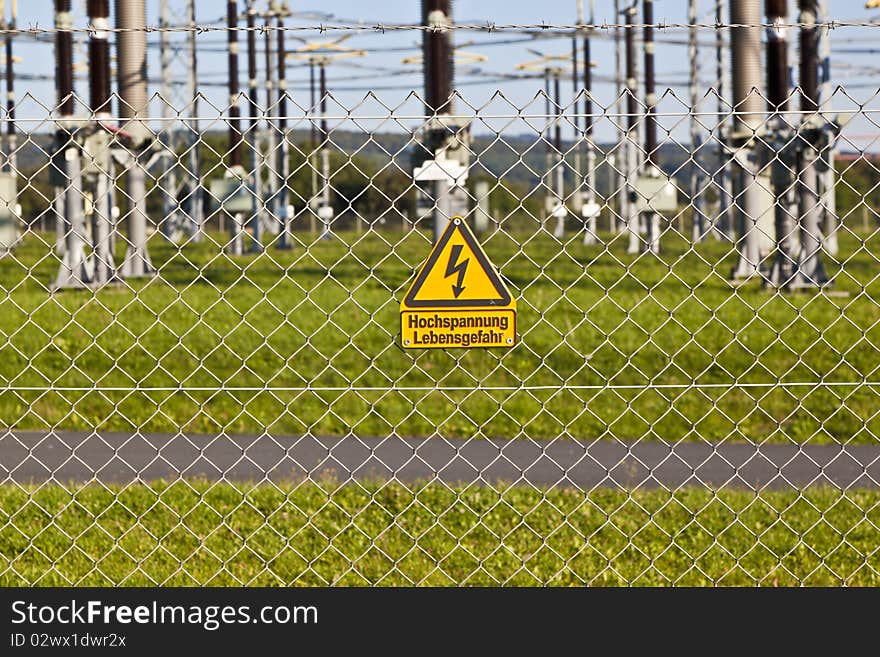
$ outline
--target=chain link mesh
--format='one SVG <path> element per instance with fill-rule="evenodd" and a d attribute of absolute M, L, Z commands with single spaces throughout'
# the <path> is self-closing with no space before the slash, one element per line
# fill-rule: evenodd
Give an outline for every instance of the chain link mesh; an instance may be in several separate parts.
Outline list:
<path fill-rule="evenodd" d="M 796 111 L 765 119 L 752 137 L 734 146 L 725 136 L 736 111 L 713 112 L 718 93 L 710 88 L 698 106 L 669 90 L 657 101 L 659 177 L 635 180 L 626 152 L 642 171 L 644 151 L 619 104 L 593 104 L 595 176 L 588 180 L 582 96 L 560 106 L 544 94 L 519 107 L 499 93 L 478 107 L 456 93 L 445 137 L 456 141 L 470 176 L 461 190 L 413 182 L 413 168 L 428 156 L 418 96 L 392 106 L 372 92 L 355 104 L 327 93 L 324 114 L 290 96 L 286 130 L 279 130 L 277 105 L 259 108 L 259 122 L 243 128 L 244 173 L 229 174 L 228 108 L 202 101 L 196 118 L 182 88 L 152 97 L 154 138 L 135 148 L 116 128 L 122 121 L 90 118 L 77 98 L 80 120 L 62 126 L 53 109 L 29 94 L 19 102 L 15 200 L 5 194 L 5 214 L 20 232 L 0 261 L 0 582 L 9 585 L 398 584 L 876 584 L 880 575 L 880 426 L 877 137 L 860 137 L 847 127 L 878 129 L 877 96 L 854 98 L 841 87 L 811 117 Z M 400 301 L 431 247 L 433 219 L 458 206 L 518 301 L 518 344 L 511 350 L 404 350 L 398 343 Z M 137 166 L 145 170 L 149 275 L 131 278 L 115 270 L 138 245 L 130 229 L 139 204 L 127 182 Z M 113 271 L 107 282 L 96 278 L 98 223 L 110 223 Z M 744 281 L 731 276 L 753 237 L 760 257 Z M 288 214 L 280 205 L 277 158 L 286 141 Z M 167 66 L 180 66 L 184 38 L 171 33 Z M 100 217 L 98 180 L 108 180 L 111 216 Z M 75 181 L 56 153 L 72 153 L 84 170 Z M 820 234 L 806 235 L 806 216 L 818 216 Z M 687 129 L 691 120 L 702 140 L 694 151 Z M 807 134 L 802 125 L 818 126 L 829 138 Z M 205 205 L 202 222 L 192 210 L 197 198 Z M 71 221 L 70 208 L 79 203 L 81 222 Z"/>

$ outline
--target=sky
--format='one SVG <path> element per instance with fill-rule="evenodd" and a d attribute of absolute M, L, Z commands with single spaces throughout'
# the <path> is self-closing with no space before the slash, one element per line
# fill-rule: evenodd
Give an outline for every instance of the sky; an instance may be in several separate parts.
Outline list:
<path fill-rule="evenodd" d="M 329 114 L 349 119 L 339 125 L 365 130 L 399 130 L 417 125 L 422 106 L 410 93 L 422 91 L 421 67 L 401 63 L 402 58 L 419 54 L 421 35 L 418 31 L 368 31 L 346 38 L 344 46 L 369 51 L 366 56 L 348 59 L 328 69 L 328 86 L 336 102 L 329 103 Z M 541 130 L 543 118 L 516 118 L 518 114 L 544 115 L 543 79 L 503 79 L 519 73 L 515 66 L 539 58 L 530 49 L 546 54 L 570 55 L 570 38 L 535 39 L 505 31 L 491 33 L 459 30 L 453 36 L 461 51 L 488 56 L 488 61 L 457 66 L 456 87 L 461 96 L 456 112 L 473 115 L 480 108 L 474 131 L 522 134 Z M 833 84 L 843 87 L 833 94 L 833 110 L 848 113 L 863 107 L 863 112 L 844 129 L 852 149 L 878 150 L 877 135 L 880 131 L 879 68 L 874 64 L 877 52 L 865 52 L 877 39 L 879 27 L 842 27 L 831 31 L 831 76 Z M 683 116 L 688 100 L 687 80 L 689 64 L 685 29 L 657 30 L 657 62 L 662 138 L 687 142 L 687 121 Z M 380 3 L 351 0 L 292 1 L 289 25 L 406 23 L 419 23 L 420 0 L 384 0 Z M 27 36 L 16 41 L 18 75 L 19 119 L 39 130 L 55 97 L 53 47 L 47 35 L 41 43 Z M 576 18 L 576 0 L 545 0 L 541 2 L 519 2 L 508 0 L 454 0 L 454 20 L 459 23 L 572 24 Z M 221 31 L 199 34 L 199 90 L 205 99 L 199 111 L 203 127 L 221 127 L 217 120 L 228 103 L 225 36 Z M 593 44 L 596 108 L 612 107 L 616 96 L 614 47 L 609 30 L 599 30 Z M 700 29 L 701 96 L 715 85 L 714 29 Z M 880 21 L 880 11 L 864 9 L 864 0 L 839 0 L 833 3 L 835 20 Z M 18 26 L 51 27 L 53 20 L 50 3 L 21 3 Z M 308 68 L 291 60 L 287 80 L 294 101 L 305 108 L 308 104 Z M 655 0 L 655 19 L 682 24 L 688 19 L 686 0 Z M 174 63 L 174 103 L 187 117 L 186 54 L 182 49 Z M 225 14 L 225 0 L 198 0 L 196 18 L 214 26 Z M 612 0 L 596 0 L 596 24 L 615 23 Z M 85 44 L 77 47 L 75 56 L 80 67 L 77 91 L 87 99 Z M 159 79 L 158 34 L 150 34 L 150 77 Z M 294 33 L 288 39 L 289 49 L 302 46 L 298 38 L 331 40 L 342 34 Z M 714 22 L 714 0 L 699 0 L 701 22 Z M 174 24 L 185 16 L 185 0 L 169 0 Z M 598 124 L 598 139 L 613 139 L 614 123 L 608 119 Z M 75 26 L 86 26 L 85 1 L 75 0 Z M 715 99 L 700 105 L 708 126 L 714 121 Z M 148 0 L 148 23 L 158 24 L 158 0 Z M 573 96 L 572 80 L 562 81 L 562 104 L 569 104 Z M 184 46 L 187 35 L 180 33 L 170 37 L 175 50 Z M 158 85 L 151 84 L 150 94 L 160 91 Z M 395 108 L 393 121 L 388 119 L 389 108 Z M 243 85 L 246 62 L 241 56 Z M 23 79 L 44 76 L 45 80 Z M 797 16 L 792 2 L 792 18 Z"/>

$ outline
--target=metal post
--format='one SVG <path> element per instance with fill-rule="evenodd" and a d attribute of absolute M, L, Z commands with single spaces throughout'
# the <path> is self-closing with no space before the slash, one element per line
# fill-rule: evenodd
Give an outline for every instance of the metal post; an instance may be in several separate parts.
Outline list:
<path fill-rule="evenodd" d="M 557 239 L 563 239 L 567 211 L 565 206 L 564 175 L 564 155 L 562 147 L 561 131 L 562 113 L 560 86 L 561 70 L 557 69 L 554 72 L 554 129 L 553 146 L 555 153 L 554 171 L 555 175 L 555 192 L 556 204 L 554 210 L 557 222 L 554 234 Z"/>
<path fill-rule="evenodd" d="M 96 124 L 95 129 L 100 132 L 104 129 L 99 123 L 109 120 L 111 107 L 109 24 L 109 0 L 89 0 L 88 9 L 92 30 L 89 43 L 90 104 Z M 94 163 L 96 171 L 95 202 L 93 215 L 94 283 L 100 286 L 111 281 L 115 276 L 115 267 L 112 250 L 111 231 L 112 218 L 109 192 L 111 184 L 110 173 L 110 155 L 109 148 L 104 152 L 99 154 Z"/>
<path fill-rule="evenodd" d="M 838 237 L 840 220 L 837 213 L 835 188 L 837 176 L 835 168 L 835 158 L 836 146 L 831 146 L 822 150 L 821 157 L 821 166 L 820 183 L 822 198 L 823 224 L 825 237 L 823 245 L 826 251 L 834 258 L 839 252 Z M 831 44 L 829 23 L 828 0 L 818 0 L 818 20 L 825 25 L 819 29 L 818 42 L 821 75 L 818 100 L 822 111 L 822 117 L 827 117 L 832 110 L 831 58 Z"/>
<path fill-rule="evenodd" d="M 71 140 L 68 148 L 64 149 L 65 173 L 67 185 L 65 191 L 64 212 L 70 227 L 67 234 L 65 254 L 57 277 L 52 286 L 53 290 L 65 288 L 79 288 L 88 286 L 92 281 L 93 269 L 86 256 L 85 250 L 87 242 L 86 227 L 83 204 L 84 194 L 82 183 L 81 158 L 79 147 Z"/>
<path fill-rule="evenodd" d="M 820 228 L 821 207 L 818 189 L 818 133 L 822 126 L 818 113 L 819 108 L 818 73 L 819 68 L 817 19 L 818 15 L 818 0 L 799 0 L 800 13 L 798 20 L 800 26 L 800 69 L 799 73 L 801 92 L 802 132 L 798 186 L 799 206 L 800 252 L 796 272 L 789 287 L 795 289 L 823 287 L 829 283 L 822 259 L 822 236 Z"/>
<path fill-rule="evenodd" d="M 242 168 L 242 143 L 240 101 L 239 63 L 238 22 L 238 11 L 237 0 L 227 0 L 227 18 L 228 66 L 229 116 L 229 127 L 228 131 L 229 147 L 228 151 L 229 159 L 229 168 L 233 170 Z"/>
<path fill-rule="evenodd" d="M 653 0 L 644 0 L 643 5 L 644 38 L 645 96 L 646 113 L 645 122 L 645 175 L 653 177 L 660 177 L 660 171 L 656 161 L 658 148 L 657 133 L 655 79 L 655 56 L 653 30 L 654 17 L 653 12 Z M 656 254 L 660 252 L 660 215 L 649 208 L 645 213 L 646 239 L 648 251 Z"/>
<path fill-rule="evenodd" d="M 128 194 L 130 198 L 128 236 L 129 243 L 127 256 L 122 269 L 122 275 L 127 278 L 147 276 L 154 273 L 146 251 L 147 240 L 145 208 L 146 204 L 146 183 L 145 170 L 141 162 L 135 161 L 134 166 L 128 171 Z"/>
<path fill-rule="evenodd" d="M 759 0 L 732 0 L 730 7 L 730 23 L 739 27 L 731 27 L 731 36 L 733 104 L 736 113 L 731 143 L 737 147 L 734 158 L 739 170 L 734 187 L 734 196 L 739 222 L 743 229 L 738 244 L 739 259 L 731 276 L 736 279 L 748 279 L 760 273 L 760 243 L 757 222 L 762 211 L 760 190 L 757 178 L 759 168 L 756 138 L 756 134 L 764 125 L 762 99 L 757 90 L 761 83 L 761 16 Z"/>
<path fill-rule="evenodd" d="M 584 119 L 586 143 L 586 174 L 585 181 L 586 195 L 585 202 L 587 211 L 584 244 L 591 244 L 598 241 L 597 223 L 598 211 L 595 206 L 597 189 L 596 170 L 596 152 L 594 136 L 593 104 L 591 38 L 595 23 L 595 5 L 594 0 L 590 0 L 590 27 L 583 35 L 584 63 L 584 72 L 583 76 L 585 97 L 585 115 Z"/>
<path fill-rule="evenodd" d="M 311 234 L 314 235 L 317 230 L 315 207 L 318 197 L 318 188 L 317 179 L 318 175 L 317 156 L 317 127 L 314 117 L 317 107 L 315 69 L 315 60 L 310 57 L 309 62 L 310 96 L 310 107 L 309 112 L 310 118 L 310 147 L 308 159 L 310 164 L 309 168 L 311 176 L 311 193 L 308 204 L 309 228 Z"/>
<path fill-rule="evenodd" d="M 717 220 L 718 230 L 712 232 L 719 238 L 723 237 L 732 242 L 735 238 L 735 232 L 731 214 L 732 194 L 731 185 L 732 181 L 728 167 L 731 162 L 726 149 L 725 142 L 727 136 L 725 128 L 725 117 L 728 112 L 725 102 L 726 87 L 725 82 L 725 74 L 727 62 L 726 45 L 723 28 L 715 29 L 717 94 L 717 125 L 716 136 L 718 160 L 716 173 L 713 177 L 719 200 Z M 716 0 L 716 23 L 722 26 L 724 19 L 724 8 L 725 0 Z"/>
<path fill-rule="evenodd" d="M 64 237 L 64 253 L 57 277 L 51 286 L 53 290 L 74 287 L 86 287 L 91 281 L 93 272 L 86 256 L 86 231 L 83 202 L 83 188 L 79 145 L 76 141 L 76 128 L 72 122 L 74 111 L 73 44 L 71 0 L 55 0 L 56 38 L 56 80 L 58 95 L 60 120 L 56 136 L 57 149 L 56 162 L 59 166 L 63 182 L 60 192 L 63 198 L 62 224 Z"/>
<path fill-rule="evenodd" d="M 116 270 L 112 250 L 111 228 L 112 222 L 110 196 L 110 188 L 111 180 L 109 173 L 101 172 L 97 177 L 95 192 L 95 201 L 96 229 L 94 239 L 94 282 L 99 285 L 107 283 L 114 280 Z"/>
<path fill-rule="evenodd" d="M 545 164 L 541 179 L 541 184 L 545 191 L 545 213 L 550 212 L 552 217 L 556 204 L 553 195 L 553 182 L 552 178 L 553 164 L 553 148 L 551 132 L 552 120 L 551 97 L 552 99 L 551 78 L 551 73 L 549 68 L 544 68 L 544 75 L 545 121 L 541 137 L 543 139 L 545 147 Z"/>
<path fill-rule="evenodd" d="M 441 115 L 452 114 L 453 54 L 448 27 L 451 23 L 451 0 L 422 0 L 422 23 L 435 29 L 423 31 L 423 52 L 426 114 L 430 117 L 426 130 L 426 137 L 434 154 L 441 148 L 445 137 L 446 126 L 438 120 Z M 435 244 L 445 230 L 451 217 L 453 202 L 453 187 L 449 181 L 435 181 L 433 185 L 434 193 L 433 223 Z"/>
<path fill-rule="evenodd" d="M 240 113 L 239 55 L 238 28 L 239 17 L 237 0 L 228 0 L 227 5 L 228 80 L 229 104 L 229 126 L 228 137 L 229 141 L 228 154 L 229 159 L 226 177 L 243 185 L 245 177 L 242 162 L 242 139 Z M 231 214 L 230 229 L 230 241 L 227 249 L 233 255 L 242 255 L 244 251 L 244 218 L 241 212 Z"/>
<path fill-rule="evenodd" d="M 474 188 L 474 194 L 476 201 L 474 224 L 475 231 L 479 233 L 484 233 L 489 229 L 491 218 L 490 209 L 490 186 L 488 182 L 484 180 L 475 183 Z"/>
<path fill-rule="evenodd" d="M 627 111 L 626 154 L 626 193 L 628 197 L 626 221 L 626 227 L 629 234 L 627 253 L 636 255 L 640 250 L 639 219 L 636 201 L 635 181 L 638 168 L 636 146 L 638 122 L 636 93 L 637 95 L 637 83 L 635 65 L 635 49 L 634 20 L 637 0 L 635 0 L 632 5 L 625 10 L 626 18 L 625 40 L 626 44 L 626 103 Z"/>
<path fill-rule="evenodd" d="M 277 41 L 278 73 L 278 120 L 279 136 L 281 143 L 278 171 L 280 183 L 279 201 L 281 222 L 281 233 L 279 243 L 279 248 L 286 249 L 292 248 L 291 222 L 288 187 L 289 183 L 289 146 L 287 126 L 287 103 L 288 97 L 286 77 L 286 47 L 285 43 L 284 18 L 287 12 L 286 2 L 279 10 L 277 17 L 278 32 Z"/>
<path fill-rule="evenodd" d="M 14 89 L 15 77 L 13 54 L 13 37 L 11 33 L 7 33 L 5 41 L 6 63 L 7 117 L 7 134 L 8 138 L 7 147 L 7 170 L 17 173 L 17 135 L 15 117 L 15 93 Z M 11 18 L 7 25 L 11 30 L 15 30 L 17 21 L 17 0 L 12 0 L 11 7 Z"/>
<path fill-rule="evenodd" d="M 70 137 L 65 120 L 72 117 L 74 105 L 73 92 L 73 74 L 72 70 L 73 52 L 71 4 L 70 0 L 55 0 L 55 47 L 56 67 L 55 72 L 57 96 L 57 112 L 61 119 L 56 126 L 55 134 L 56 146 L 56 170 L 62 180 L 66 180 L 66 169 L 63 161 L 66 144 Z M 67 237 L 70 231 L 65 209 L 65 185 L 55 185 L 54 194 L 54 203 L 56 222 L 56 254 L 60 257 L 66 257 Z"/>
<path fill-rule="evenodd" d="M 191 191 L 190 196 L 190 217 L 184 226 L 194 242 L 200 242 L 204 237 L 205 224 L 204 219 L 204 199 L 201 167 L 199 113 L 198 68 L 197 49 L 197 26 L 195 10 L 195 0 L 189 0 L 188 9 L 188 19 L 190 30 L 188 36 L 188 44 L 190 65 L 188 72 L 188 88 L 191 101 L 189 108 L 191 115 L 188 145 L 190 160 Z"/>
<path fill-rule="evenodd" d="M 116 251 L 117 236 L 119 236 L 118 225 L 118 220 L 120 212 L 117 201 L 117 165 L 111 154 L 108 169 L 109 188 L 108 199 L 110 210 L 109 219 L 110 241 L 110 253 L 115 255 Z"/>
<path fill-rule="evenodd" d="M 766 21 L 774 26 L 768 30 L 766 56 L 767 84 L 767 105 L 770 116 L 768 123 L 770 135 L 767 141 L 772 146 L 771 181 L 775 200 L 774 209 L 774 222 L 776 249 L 767 282 L 771 285 L 779 287 L 787 286 L 795 270 L 799 247 L 799 237 L 796 226 L 797 209 L 794 195 L 792 171 L 797 165 L 791 145 L 794 138 L 786 117 L 788 109 L 789 84 L 788 57 L 788 0 L 765 0 Z"/>
<path fill-rule="evenodd" d="M 619 25 L 621 13 L 620 6 L 620 0 L 614 0 L 615 21 L 619 24 L 614 28 L 615 50 L 616 90 L 617 94 L 616 105 L 618 142 L 623 148 L 615 148 L 614 159 L 616 164 L 612 177 L 617 180 L 614 184 L 614 195 L 618 198 L 617 217 L 611 211 L 609 221 L 609 228 L 612 233 L 616 232 L 620 224 L 624 223 L 628 215 L 629 196 L 626 187 L 626 183 L 629 177 L 628 170 L 628 162 L 626 154 L 626 139 L 627 131 L 624 120 L 626 82 L 624 69 L 625 53 L 623 34 L 623 28 Z"/>
<path fill-rule="evenodd" d="M 321 207 L 319 211 L 323 224 L 321 239 L 330 239 L 332 235 L 330 213 L 332 209 L 330 202 L 329 171 L 329 150 L 327 146 L 329 137 L 326 114 L 327 87 L 326 82 L 326 61 L 322 58 L 319 63 L 320 95 L 320 130 L 321 144 L 320 148 L 321 162 Z"/>
<path fill-rule="evenodd" d="M 0 169 L 9 173 L 14 177 L 17 172 L 16 159 L 16 145 L 14 99 L 14 74 L 12 40 L 12 32 L 7 32 L 5 38 L 6 64 L 6 85 L 7 91 L 6 114 L 7 138 L 4 151 L 0 156 Z M 14 219 L 14 223 L 10 223 L 4 231 L 5 235 L 0 246 L 0 255 L 10 252 L 19 239 L 21 218 L 15 208 L 17 197 L 12 199 L 8 211 Z M 17 10 L 15 0 L 12 3 L 12 18 L 7 22 L 6 15 L 5 0 L 0 0 L 0 25 L 5 29 L 14 29 Z M 24 230 L 30 230 L 32 225 L 29 220 Z M 0 134 L 0 145 L 4 139 Z"/>
<path fill-rule="evenodd" d="M 52 210 L 55 217 L 55 254 L 63 259 L 66 249 L 67 222 L 65 217 L 64 208 L 65 197 L 62 186 L 56 186 L 53 191 L 54 195 L 52 206 Z"/>
<path fill-rule="evenodd" d="M 176 196 L 178 191 L 177 182 L 176 151 L 176 132 L 173 128 L 172 119 L 172 58 L 169 43 L 169 0 L 159 0 L 160 25 L 159 40 L 161 75 L 162 115 L 163 119 L 161 131 L 163 151 L 162 155 L 163 203 L 163 216 L 160 224 L 163 235 L 172 242 L 180 240 L 180 229 Z"/>
<path fill-rule="evenodd" d="M 251 241 L 250 250 L 257 252 L 262 251 L 262 226 L 265 208 L 263 202 L 261 166 L 262 162 L 259 139 L 259 124 L 256 32 L 256 0 L 247 0 L 247 17 L 248 79 L 249 120 L 247 136 L 250 153 L 250 178 L 252 186 L 252 212 L 249 223 L 251 228 Z"/>
<path fill-rule="evenodd" d="M 276 121 L 271 117 L 278 111 L 275 85 L 276 67 L 275 40 L 273 36 L 271 18 L 267 17 L 265 22 L 266 34 L 265 44 L 266 110 L 265 118 L 267 151 L 265 160 L 267 167 L 267 184 L 266 193 L 267 223 L 266 228 L 268 232 L 274 235 L 279 233 L 278 191 L 277 174 L 278 147 Z"/>
<path fill-rule="evenodd" d="M 707 219 L 703 206 L 703 188 L 704 184 L 701 157 L 703 142 L 699 119 L 699 107 L 700 103 L 699 86 L 699 55 L 697 23 L 698 19 L 697 0 L 689 0 L 689 48 L 690 70 L 690 136 L 692 156 L 690 183 L 690 198 L 693 215 L 692 238 L 694 243 L 702 241 L 705 237 L 707 226 Z"/>
<path fill-rule="evenodd" d="M 580 213 L 583 201 L 582 188 L 584 184 L 581 159 L 582 141 L 583 135 L 580 129 L 579 102 L 580 85 L 579 72 L 578 41 L 578 35 L 584 31 L 580 27 L 572 38 L 571 62 L 572 74 L 572 103 L 571 107 L 572 113 L 571 122 L 573 130 L 574 143 L 572 148 L 574 159 L 574 175 L 575 181 L 574 192 L 571 198 L 571 208 L 576 213 Z M 577 24 L 582 25 L 584 20 L 583 7 L 583 0 L 577 0 Z"/>
<path fill-rule="evenodd" d="M 131 165 L 127 174 L 128 196 L 130 200 L 128 219 L 128 246 L 126 255 L 119 274 L 126 278 L 152 276 L 155 272 L 150 261 L 147 244 L 146 175 L 143 145 L 153 136 L 146 122 L 148 115 L 146 35 L 146 11 L 145 0 L 116 0 L 115 7 L 116 26 L 122 30 L 117 33 L 117 72 L 120 103 L 120 115 L 128 120 L 123 123 L 122 129 L 129 134 Z"/>

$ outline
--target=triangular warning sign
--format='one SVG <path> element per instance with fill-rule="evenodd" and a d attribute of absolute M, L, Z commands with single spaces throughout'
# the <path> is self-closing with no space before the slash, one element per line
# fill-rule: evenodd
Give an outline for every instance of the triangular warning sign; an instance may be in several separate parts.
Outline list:
<path fill-rule="evenodd" d="M 495 269 L 461 217 L 453 217 L 416 276 L 401 304 L 400 318 L 401 322 L 400 345 L 408 349 L 499 348 L 512 348 L 516 342 L 516 302 Z"/>
<path fill-rule="evenodd" d="M 404 298 L 402 309 L 507 307 L 512 304 L 512 296 L 464 221 L 459 217 L 455 217 L 450 222 L 431 252 Z"/>

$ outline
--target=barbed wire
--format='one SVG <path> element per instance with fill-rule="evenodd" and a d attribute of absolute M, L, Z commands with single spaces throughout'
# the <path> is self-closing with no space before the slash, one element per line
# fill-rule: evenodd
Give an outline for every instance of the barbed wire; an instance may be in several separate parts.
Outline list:
<path fill-rule="evenodd" d="M 503 31 L 534 31 L 538 32 L 559 31 L 574 32 L 616 30 L 642 30 L 649 27 L 661 31 L 693 28 L 710 30 L 744 28 L 811 28 L 832 30 L 842 28 L 880 28 L 880 21 L 874 20 L 855 19 L 807 22 L 793 21 L 781 23 L 777 22 L 737 23 L 711 22 L 695 23 L 664 21 L 649 23 L 619 23 L 604 21 L 600 23 L 513 23 L 501 24 L 488 21 L 484 23 L 463 23 L 440 26 L 409 23 L 320 24 L 304 25 L 260 25 L 252 28 L 245 26 L 232 27 L 206 24 L 167 26 L 152 24 L 139 28 L 102 27 L 100 31 L 106 33 L 142 32 L 149 33 L 186 33 L 195 32 L 199 34 L 234 31 L 244 33 L 253 31 L 262 34 L 276 32 L 314 32 L 323 33 L 344 31 L 381 33 L 407 31 L 435 32 L 456 31 L 498 32 Z M 0 35 L 28 35 L 51 34 L 59 32 L 92 34 L 97 31 L 92 26 L 59 28 L 33 25 L 26 27 L 0 29 Z"/>

